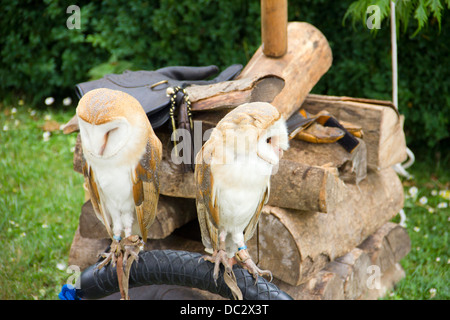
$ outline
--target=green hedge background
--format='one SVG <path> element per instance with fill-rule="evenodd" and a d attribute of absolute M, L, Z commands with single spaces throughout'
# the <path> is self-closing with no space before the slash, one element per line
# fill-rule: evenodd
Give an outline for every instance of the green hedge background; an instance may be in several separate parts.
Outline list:
<path fill-rule="evenodd" d="M 215 64 L 222 68 L 234 63 L 246 64 L 260 44 L 260 1 L 235 0 L 221 1 L 216 0 L 112 1 L 97 1 L 1 0 L 0 15 L 0 94 L 3 101 L 12 102 L 22 99 L 32 106 L 42 105 L 45 98 L 51 96 L 60 101 L 69 95 L 74 97 L 74 84 L 108 73 L 143 69 L 151 70 L 170 65 L 204 65 Z M 450 23 L 447 19 L 449 9 L 444 9 L 441 31 L 436 21 L 431 19 L 429 25 L 415 36 L 411 36 L 417 28 L 416 22 L 411 22 L 406 33 L 401 34 L 398 41 L 399 81 L 399 110 L 405 117 L 405 128 L 408 146 L 425 150 L 446 152 L 448 157 L 450 106 Z M 361 24 L 354 26 L 349 22 L 343 25 L 343 17 L 352 1 L 314 0 L 289 0 L 289 21 L 308 21 L 323 32 L 331 45 L 334 59 L 332 67 L 313 89 L 315 93 L 391 100 L 390 24 L 385 19 L 376 35 Z M 81 7 L 81 28 L 70 30 L 65 26 L 70 14 L 65 10 L 71 3 Z"/>

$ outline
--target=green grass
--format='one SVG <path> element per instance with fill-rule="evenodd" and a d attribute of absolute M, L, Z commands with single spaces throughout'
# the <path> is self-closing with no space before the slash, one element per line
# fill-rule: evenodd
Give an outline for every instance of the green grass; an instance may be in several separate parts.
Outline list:
<path fill-rule="evenodd" d="M 82 177 L 73 170 L 72 165 L 73 154 L 72 149 L 75 144 L 75 135 L 65 135 L 60 131 L 53 132 L 47 142 L 44 138 L 44 132 L 41 127 L 49 118 L 63 124 L 70 119 L 73 112 L 58 111 L 58 109 L 33 111 L 23 106 L 16 106 L 16 110 L 9 106 L 0 106 L 0 277 L 0 299 L 56 299 L 62 284 L 69 275 L 66 271 L 68 255 L 73 236 L 77 226 L 80 210 L 83 200 Z"/>
<path fill-rule="evenodd" d="M 440 163 L 431 164 L 430 161 L 416 162 L 410 171 L 415 176 L 413 180 L 404 180 L 405 200 L 404 211 L 407 218 L 406 227 L 411 239 L 411 251 L 401 262 L 406 274 L 405 278 L 397 284 L 395 289 L 386 295 L 385 299 L 450 299 L 450 273 L 449 236 L 448 232 L 450 223 L 450 173 L 447 160 L 447 166 Z M 397 216 L 394 221 L 399 223 L 400 219 Z"/>
<path fill-rule="evenodd" d="M 66 282 L 70 274 L 66 272 L 69 252 L 83 201 L 82 176 L 73 170 L 72 164 L 75 135 L 65 135 L 60 131 L 54 131 L 46 142 L 42 126 L 49 119 L 65 124 L 73 116 L 74 106 L 65 110 L 55 107 L 51 109 L 34 111 L 18 105 L 0 105 L 0 275 L 0 299 L 56 299 L 62 284 Z M 448 229 L 450 213 L 449 208 L 438 208 L 439 203 L 450 203 L 449 195 L 439 195 L 439 191 L 450 189 L 450 173 L 445 162 L 417 161 L 410 171 L 417 177 L 411 181 L 404 181 L 406 199 L 404 208 L 407 218 L 406 224 L 412 243 L 412 251 L 400 262 L 406 272 L 406 277 L 384 299 L 450 299 L 449 274 Z M 417 194 L 410 196 L 409 190 L 413 187 L 417 187 Z M 427 204 L 421 204 L 420 199 L 425 196 L 427 200 Z M 397 216 L 394 221 L 400 221 Z"/>

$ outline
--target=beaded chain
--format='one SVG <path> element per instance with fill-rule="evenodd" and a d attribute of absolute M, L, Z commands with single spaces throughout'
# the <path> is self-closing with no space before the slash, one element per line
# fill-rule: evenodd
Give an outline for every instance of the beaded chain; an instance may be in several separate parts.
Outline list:
<path fill-rule="evenodd" d="M 175 135 L 176 135 L 175 111 L 176 107 L 176 97 L 177 93 L 181 91 L 183 93 L 183 97 L 185 104 L 186 102 L 187 109 L 187 113 L 189 121 L 190 128 L 192 131 L 193 127 L 193 123 L 191 109 L 191 103 L 189 99 L 189 97 L 185 89 L 178 86 L 174 87 L 168 87 L 166 91 L 166 94 L 170 97 L 170 101 L 171 105 L 169 111 L 172 127 L 173 130 Z M 176 142 L 177 139 L 174 139 L 174 143 L 175 153 L 178 154 Z"/>

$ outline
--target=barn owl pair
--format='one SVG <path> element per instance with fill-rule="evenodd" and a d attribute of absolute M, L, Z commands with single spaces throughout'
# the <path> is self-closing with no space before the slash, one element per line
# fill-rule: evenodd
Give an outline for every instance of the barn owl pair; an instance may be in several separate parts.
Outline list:
<path fill-rule="evenodd" d="M 203 244 L 211 256 L 204 257 L 215 264 L 214 279 L 218 279 L 220 264 L 224 265 L 226 271 L 230 271 L 234 263 L 239 263 L 256 277 L 260 275 L 271 275 L 270 271 L 259 269 L 250 257 L 245 243 L 253 236 L 263 206 L 269 198 L 270 176 L 273 167 L 277 165 L 283 153 L 288 147 L 288 136 L 285 123 L 276 108 L 269 104 L 257 102 L 241 105 L 226 115 L 218 124 L 196 157 L 195 176 L 197 187 L 197 209 Z M 158 170 L 162 155 L 162 145 L 153 130 L 142 107 L 136 99 L 123 92 L 103 88 L 90 91 L 81 98 L 77 108 L 77 114 L 85 161 L 83 171 L 96 215 L 104 224 L 112 240 L 111 248 L 100 265 L 102 267 L 111 261 L 116 264 L 117 257 L 123 252 L 123 264 L 127 266 L 127 257 L 138 259 L 138 254 L 147 238 L 147 231 L 155 218 L 159 194 Z"/>

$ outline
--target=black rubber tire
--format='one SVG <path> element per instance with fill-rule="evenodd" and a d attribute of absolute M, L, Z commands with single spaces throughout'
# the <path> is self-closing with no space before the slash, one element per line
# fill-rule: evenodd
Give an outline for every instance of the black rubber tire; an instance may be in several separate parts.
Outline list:
<path fill-rule="evenodd" d="M 220 295 L 225 298 L 232 299 L 232 295 L 230 290 L 223 280 L 223 265 L 216 285 L 213 279 L 213 264 L 203 260 L 201 254 L 184 251 L 170 250 L 154 250 L 139 253 L 139 263 L 133 263 L 130 273 L 129 288 L 155 284 L 164 284 L 185 286 L 209 291 Z M 96 263 L 82 272 L 80 279 L 80 288 L 76 290 L 78 297 L 86 299 L 98 299 L 119 291 L 116 269 L 109 264 L 100 270 L 96 270 Z M 262 277 L 258 277 L 257 282 L 247 270 L 235 265 L 233 269 L 244 300 L 293 300 L 290 296 Z"/>

